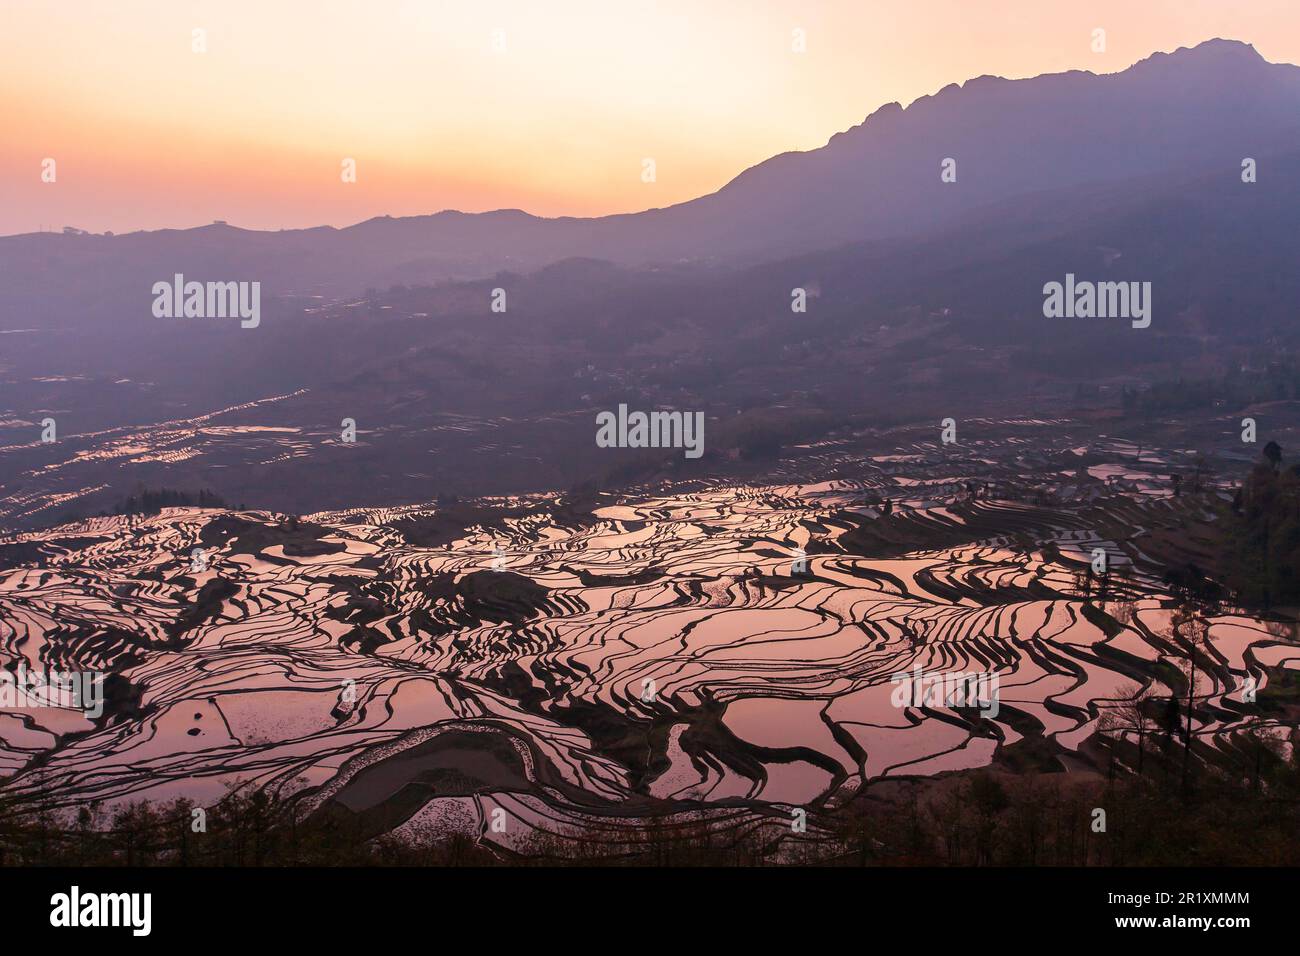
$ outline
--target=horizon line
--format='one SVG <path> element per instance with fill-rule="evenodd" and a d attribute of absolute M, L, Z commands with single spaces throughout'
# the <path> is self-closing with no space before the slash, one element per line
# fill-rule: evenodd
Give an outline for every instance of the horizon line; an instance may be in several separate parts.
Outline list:
<path fill-rule="evenodd" d="M 996 74 L 983 74 L 948 83 L 929 93 L 918 95 L 905 105 L 896 100 L 880 103 L 854 125 L 831 133 L 822 145 L 805 150 L 793 149 L 775 153 L 739 170 L 718 189 L 664 206 L 653 206 L 595 216 L 567 215 L 548 216 L 530 212 L 520 207 L 508 206 L 474 211 L 448 207 L 430 212 L 396 216 L 389 213 L 380 213 L 342 225 L 328 223 L 274 228 L 258 228 L 235 225 L 225 218 L 183 226 L 143 227 L 124 232 L 109 230 L 94 232 L 67 225 L 33 231 L 0 234 L 0 240 L 46 235 L 85 238 L 112 238 L 170 232 L 188 232 L 217 227 L 253 233 L 305 232 L 319 230 L 344 231 L 381 220 L 405 221 L 446 216 L 480 217 L 513 214 L 544 222 L 595 222 L 676 208 L 720 193 L 748 172 L 782 156 L 805 155 L 824 149 L 838 137 L 861 127 L 883 110 L 895 107 L 904 112 L 951 89 L 964 90 L 976 81 L 995 80 L 1011 83 L 1025 82 L 1051 77 L 1078 75 L 1097 78 L 1122 75 L 1141 65 L 1159 57 L 1171 57 L 1193 52 L 1212 44 L 1224 44 L 1246 48 L 1262 63 L 1271 66 L 1292 66 L 1300 68 L 1300 64 L 1266 60 L 1251 42 L 1224 36 L 1213 36 L 1202 40 L 1191 46 L 1183 45 L 1171 51 L 1155 50 L 1119 69 L 1107 72 L 1077 69 L 1042 73 L 1021 77 L 1008 77 Z"/>

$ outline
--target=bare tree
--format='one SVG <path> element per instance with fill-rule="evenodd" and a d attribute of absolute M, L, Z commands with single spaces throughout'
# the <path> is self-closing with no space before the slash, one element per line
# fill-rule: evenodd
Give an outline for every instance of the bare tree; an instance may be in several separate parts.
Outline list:
<path fill-rule="evenodd" d="M 1208 662 L 1209 626 L 1202 609 L 1186 602 L 1174 611 L 1166 635 L 1176 647 L 1180 648 L 1184 656 L 1177 663 L 1187 682 L 1187 700 L 1185 742 L 1182 773 L 1184 791 L 1188 786 L 1190 767 L 1190 749 L 1194 731 L 1193 716 L 1196 693 L 1208 668 L 1198 673 L 1198 655 L 1205 656 Z"/>
<path fill-rule="evenodd" d="M 1106 612 L 1119 623 L 1130 627 L 1136 618 L 1136 604 L 1130 600 L 1118 600 L 1107 604 L 1105 608 Z"/>
<path fill-rule="evenodd" d="M 1127 733 L 1137 733 L 1139 752 L 1136 772 L 1140 778 L 1143 774 L 1143 767 L 1146 735 L 1156 727 L 1156 721 L 1148 712 L 1148 704 L 1155 698 L 1150 685 L 1144 686 L 1134 683 L 1129 683 L 1117 688 L 1118 696 L 1104 707 L 1099 724 L 1101 732 L 1111 734 L 1122 740 Z"/>

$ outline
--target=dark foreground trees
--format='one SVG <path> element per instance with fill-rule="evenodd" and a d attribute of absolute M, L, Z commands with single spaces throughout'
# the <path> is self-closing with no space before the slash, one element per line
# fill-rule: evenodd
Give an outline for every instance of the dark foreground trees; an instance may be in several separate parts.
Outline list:
<path fill-rule="evenodd" d="M 109 813 L 95 806 L 59 811 L 5 802 L 0 806 L 0 864 L 11 866 L 295 866 L 422 865 L 445 866 L 550 865 L 755 866 L 759 865 L 1166 866 L 1286 865 L 1300 859 L 1300 762 L 1277 726 L 1243 725 L 1214 761 L 1199 764 L 1190 793 L 1184 787 L 1182 742 L 1141 711 L 1116 723 L 1127 732 L 1099 742 L 1095 763 L 1121 767 L 1118 773 L 968 771 L 939 777 L 876 781 L 847 803 L 832 809 L 808 808 L 805 830 L 797 830 L 788 807 L 727 808 L 619 822 L 624 837 L 617 846 L 577 830 L 525 835 L 504 851 L 466 832 L 372 838 L 346 813 L 307 814 L 301 806 L 257 792 L 237 792 L 206 812 L 206 830 L 194 831 L 195 805 L 183 800 L 162 804 L 134 802 Z M 1106 747 L 1120 747 L 1119 760 L 1107 758 Z"/>
<path fill-rule="evenodd" d="M 1244 603 L 1269 606 L 1300 603 L 1300 466 L 1286 465 L 1282 449 L 1274 442 L 1269 442 L 1244 482 L 1233 503 L 1232 525 L 1227 544 L 1230 560 L 1228 583 Z"/>

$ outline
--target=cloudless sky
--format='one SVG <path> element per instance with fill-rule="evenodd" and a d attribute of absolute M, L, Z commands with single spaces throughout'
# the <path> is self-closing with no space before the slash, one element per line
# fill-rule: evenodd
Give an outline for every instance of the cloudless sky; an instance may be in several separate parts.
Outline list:
<path fill-rule="evenodd" d="M 1149 55 L 1219 36 L 1245 40 L 1271 61 L 1300 62 L 1300 0 L 477 0 L 0 0 L 0 235 L 71 225 L 94 231 L 193 226 L 219 218 L 251 228 L 344 225 L 377 215 L 520 208 L 543 215 L 593 215 L 663 206 L 716 190 L 743 169 L 779 152 L 814 148 L 887 102 L 910 100 L 983 73 L 1017 77 L 1074 69 L 1113 73 Z M 357 163 L 357 183 L 341 182 L 341 161 L 350 157 Z M 55 158 L 57 182 L 41 182 L 41 163 Z M 1106 53 L 1092 52 L 1092 30 L 1106 29 Z M 641 181 L 645 157 L 656 160 L 656 182 Z M 207 53 L 193 52 L 193 30 L 205 30 Z M 795 29 L 806 34 L 806 53 L 791 49 Z"/>

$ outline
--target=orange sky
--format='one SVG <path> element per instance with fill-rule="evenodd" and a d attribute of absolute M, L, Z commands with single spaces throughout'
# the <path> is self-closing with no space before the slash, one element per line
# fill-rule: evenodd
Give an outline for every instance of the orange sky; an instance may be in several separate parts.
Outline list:
<path fill-rule="evenodd" d="M 985 72 L 1017 77 L 1076 68 L 1112 73 L 1157 50 L 1170 51 L 1217 35 L 1246 40 L 1271 61 L 1300 62 L 1300 2 L 1291 0 L 685 0 L 0 0 L 0 235 L 70 225 L 94 231 L 193 226 L 218 218 L 255 229 L 350 223 L 375 215 L 515 207 L 546 215 L 589 215 L 666 205 L 715 190 L 746 167 L 784 150 L 814 148 L 888 101 L 908 101 Z M 345 156 L 357 161 L 356 184 L 339 179 Z M 1107 52 L 1091 52 L 1092 29 L 1107 30 Z M 57 182 L 41 182 L 42 160 L 56 159 Z M 642 182 L 642 159 L 655 159 L 657 180 Z M 806 53 L 791 50 L 794 29 L 806 30 Z M 195 28 L 206 30 L 206 54 L 191 49 Z M 504 50 L 493 49 L 494 30 L 503 30 Z"/>

